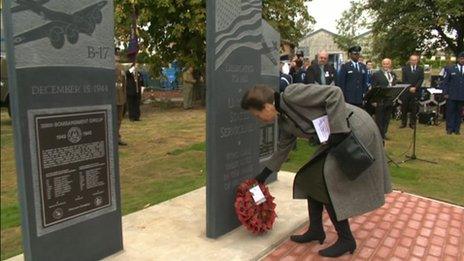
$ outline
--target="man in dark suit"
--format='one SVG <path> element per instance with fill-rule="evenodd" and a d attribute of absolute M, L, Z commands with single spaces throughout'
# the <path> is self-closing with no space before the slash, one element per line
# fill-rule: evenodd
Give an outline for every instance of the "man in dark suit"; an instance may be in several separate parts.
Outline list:
<path fill-rule="evenodd" d="M 409 125 L 412 129 L 416 123 L 417 105 L 418 91 L 422 84 L 424 80 L 424 69 L 420 66 L 418 66 L 419 60 L 419 55 L 411 55 L 408 64 L 402 68 L 402 84 L 409 84 L 410 86 L 407 91 L 404 92 L 401 98 L 402 124 L 401 123 L 400 128 L 406 127 L 408 118 L 407 116 L 410 112 Z"/>
<path fill-rule="evenodd" d="M 329 54 L 324 50 L 318 52 L 317 59 L 317 63 L 312 64 L 307 70 L 305 79 L 303 83 L 309 84 L 314 83 L 322 85 L 330 85 L 334 84 L 334 82 L 336 75 L 336 71 L 332 64 L 328 63 Z"/>
<path fill-rule="evenodd" d="M 446 119 L 446 126 L 447 134 L 453 134 L 460 135 L 460 126 L 462 122 L 462 118 L 461 114 L 464 106 L 464 52 L 461 52 L 458 56 L 458 63 L 455 65 L 446 68 L 445 73 L 444 79 L 441 85 L 444 95 L 447 100 Z"/>
<path fill-rule="evenodd" d="M 387 58 L 382 60 L 382 68 L 378 71 L 373 74 L 372 79 L 372 88 L 388 88 L 393 86 L 397 83 L 397 78 L 394 72 L 392 72 L 392 60 Z M 378 102 L 373 104 L 375 108 L 375 121 L 379 129 L 383 139 L 387 139 L 386 135 L 391 117 L 393 108 L 393 104 L 390 102 Z"/>
<path fill-rule="evenodd" d="M 354 46 L 348 49 L 350 61 L 342 65 L 337 75 L 337 85 L 342 89 L 346 102 L 359 107 L 363 107 L 363 100 L 364 96 L 368 89 L 367 82 L 367 69 L 364 64 L 359 62 L 359 59 L 361 50 L 361 46 Z"/>
<path fill-rule="evenodd" d="M 126 76 L 127 100 L 129 116 L 130 121 L 140 121 L 140 105 L 141 101 L 142 87 L 144 84 L 143 79 L 141 74 L 137 70 L 135 62 L 126 72 Z"/>

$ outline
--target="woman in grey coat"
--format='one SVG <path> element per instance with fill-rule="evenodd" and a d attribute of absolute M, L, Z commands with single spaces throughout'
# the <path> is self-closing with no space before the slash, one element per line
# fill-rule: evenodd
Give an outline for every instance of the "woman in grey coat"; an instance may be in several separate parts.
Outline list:
<path fill-rule="evenodd" d="M 254 86 L 244 94 L 241 106 L 262 122 L 271 123 L 277 119 L 279 127 L 279 137 L 277 149 L 262 172 L 255 179 L 263 183 L 271 173 L 280 170 L 282 164 L 287 158 L 295 143 L 297 138 L 318 139 L 312 121 L 327 114 L 330 128 L 330 135 L 327 142 L 322 143 L 306 164 L 298 171 L 294 181 L 293 194 L 294 199 L 308 199 L 309 225 L 309 230 L 302 235 L 291 236 L 291 240 L 300 243 L 318 241 L 322 244 L 325 238 L 322 221 L 322 212 L 324 205 L 338 234 L 338 240 L 328 248 L 319 251 L 320 256 L 337 257 L 349 252 L 353 253 L 356 248 L 356 243 L 349 226 L 348 218 L 368 212 L 381 207 L 384 203 L 385 194 L 391 192 L 391 186 L 383 144 L 382 138 L 377 126 L 369 114 L 357 107 L 345 103 L 341 89 L 335 86 L 325 86 L 310 84 L 294 84 L 287 87 L 285 91 L 280 94 L 266 86 Z M 375 159 L 374 163 L 364 171 L 354 180 L 350 180 L 344 172 L 338 165 L 337 160 L 331 152 L 331 149 L 345 139 L 350 132 L 354 133 Z"/>

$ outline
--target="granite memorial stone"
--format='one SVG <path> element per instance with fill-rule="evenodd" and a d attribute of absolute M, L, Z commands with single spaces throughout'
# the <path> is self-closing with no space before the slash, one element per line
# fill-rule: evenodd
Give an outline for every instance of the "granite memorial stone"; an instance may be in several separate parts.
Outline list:
<path fill-rule="evenodd" d="M 278 78 L 273 78 L 272 73 L 278 74 L 278 39 L 271 33 L 268 27 L 262 28 L 262 5 L 261 0 L 221 0 L 217 1 L 209 0 L 207 4 L 207 178 L 206 196 L 207 200 L 207 214 L 206 235 L 211 238 L 216 238 L 234 229 L 240 225 L 235 213 L 234 203 L 237 186 L 246 179 L 252 178 L 261 171 L 260 160 L 262 164 L 274 152 L 277 132 L 273 125 L 263 127 L 247 112 L 241 109 L 240 104 L 242 97 L 246 90 L 259 83 L 268 83 L 275 87 L 278 82 Z M 263 81 L 263 75 L 270 76 Z M 267 35 L 265 40 L 263 34 Z"/>
<path fill-rule="evenodd" d="M 48 0 L 42 1 L 26 0 L 4 1 L 4 25 L 6 32 L 7 51 L 18 180 L 21 208 L 22 233 L 25 260 L 98 260 L 122 249 L 122 238 L 116 130 L 113 13 L 113 2 L 109 0 L 100 1 L 86 0 Z"/>

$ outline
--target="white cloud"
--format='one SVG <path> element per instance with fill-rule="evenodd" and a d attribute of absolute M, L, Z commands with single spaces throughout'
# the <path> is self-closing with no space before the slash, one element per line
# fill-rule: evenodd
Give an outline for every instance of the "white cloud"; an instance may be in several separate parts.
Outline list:
<path fill-rule="evenodd" d="M 335 33 L 337 33 L 336 24 L 337 26 L 336 20 L 340 18 L 343 11 L 350 8 L 350 0 L 312 0 L 308 5 L 309 14 L 315 18 L 316 22 L 313 29 L 317 30 L 323 28 Z"/>

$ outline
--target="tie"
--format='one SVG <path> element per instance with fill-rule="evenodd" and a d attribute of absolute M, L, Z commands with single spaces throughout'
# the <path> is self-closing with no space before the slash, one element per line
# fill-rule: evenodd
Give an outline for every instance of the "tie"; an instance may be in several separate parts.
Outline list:
<path fill-rule="evenodd" d="M 389 88 L 392 84 L 392 77 L 390 73 L 391 72 L 387 72 L 387 76 L 389 84 Z"/>
<path fill-rule="evenodd" d="M 355 68 L 356 66 L 357 71 L 359 71 L 358 63 L 355 63 Z"/>
<path fill-rule="evenodd" d="M 326 85 L 325 73 L 323 67 L 324 66 L 320 66 L 320 79 L 321 85 Z"/>

